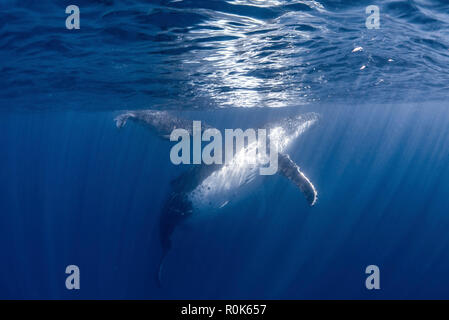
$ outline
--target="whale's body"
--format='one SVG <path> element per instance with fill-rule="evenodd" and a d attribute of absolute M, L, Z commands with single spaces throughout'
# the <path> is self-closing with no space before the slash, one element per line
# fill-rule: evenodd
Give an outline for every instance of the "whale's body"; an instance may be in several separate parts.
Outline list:
<path fill-rule="evenodd" d="M 241 150 L 237 150 L 232 160 L 224 164 L 200 165 L 194 165 L 171 183 L 171 191 L 164 205 L 160 218 L 160 236 L 163 253 L 161 260 L 158 280 L 160 280 L 164 258 L 171 247 L 171 236 L 177 225 L 194 213 L 210 212 L 221 208 L 237 197 L 245 195 L 247 190 L 251 190 L 266 177 L 259 174 L 259 169 L 264 164 L 260 162 L 252 163 L 244 159 L 249 148 L 256 146 L 247 145 Z M 318 116 L 315 112 L 288 117 L 263 126 L 269 133 L 269 140 L 276 143 L 278 154 L 278 173 L 286 177 L 301 190 L 309 204 L 313 206 L 317 200 L 317 191 L 311 182 L 285 152 L 286 152 L 292 141 L 297 138 L 318 120 Z M 161 137 L 168 138 L 174 129 L 182 128 L 192 133 L 192 121 L 179 118 L 167 111 L 141 110 L 127 112 L 115 118 L 117 127 L 122 128 L 129 119 L 145 124 Z M 203 125 L 203 131 L 210 126 Z"/>

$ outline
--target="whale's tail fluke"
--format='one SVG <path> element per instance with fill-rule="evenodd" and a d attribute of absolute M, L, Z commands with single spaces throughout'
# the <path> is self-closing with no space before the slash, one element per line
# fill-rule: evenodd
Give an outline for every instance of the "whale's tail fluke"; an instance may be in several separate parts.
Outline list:
<path fill-rule="evenodd" d="M 157 277 L 157 283 L 160 288 L 162 285 L 162 275 L 166 258 L 172 247 L 171 237 L 176 227 L 183 221 L 192 214 L 192 203 L 187 199 L 185 194 L 173 192 L 168 198 L 162 210 L 159 222 L 160 224 L 160 228 L 159 233 L 162 252 L 159 262 Z"/>
<path fill-rule="evenodd" d="M 165 261 L 167 254 L 168 251 L 164 249 L 162 250 L 164 250 L 160 259 L 158 268 L 157 272 L 157 276 L 156 279 L 158 287 L 161 288 L 162 286 L 162 275 Z"/>

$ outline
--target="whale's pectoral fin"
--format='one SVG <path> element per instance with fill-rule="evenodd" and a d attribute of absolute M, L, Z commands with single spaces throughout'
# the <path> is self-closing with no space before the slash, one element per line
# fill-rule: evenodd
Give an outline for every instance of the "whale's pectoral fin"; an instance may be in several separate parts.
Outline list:
<path fill-rule="evenodd" d="M 119 128 L 121 128 L 125 126 L 128 119 L 130 118 L 134 118 L 135 116 L 132 112 L 129 112 L 122 114 L 118 116 L 114 119 L 116 123 L 116 127 Z"/>
<path fill-rule="evenodd" d="M 284 176 L 294 183 L 301 191 L 305 196 L 310 206 L 312 206 L 316 203 L 317 199 L 317 192 L 315 188 L 311 182 L 304 174 L 300 169 L 296 163 L 292 161 L 288 154 L 279 154 L 278 162 L 278 173 Z"/>

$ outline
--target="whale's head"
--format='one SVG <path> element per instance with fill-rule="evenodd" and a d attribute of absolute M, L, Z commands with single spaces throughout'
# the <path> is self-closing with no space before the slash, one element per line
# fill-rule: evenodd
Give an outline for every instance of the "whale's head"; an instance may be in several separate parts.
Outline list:
<path fill-rule="evenodd" d="M 117 128 L 121 128 L 125 126 L 128 119 L 130 118 L 134 118 L 135 116 L 135 114 L 131 112 L 127 112 L 118 116 L 114 119 Z"/>

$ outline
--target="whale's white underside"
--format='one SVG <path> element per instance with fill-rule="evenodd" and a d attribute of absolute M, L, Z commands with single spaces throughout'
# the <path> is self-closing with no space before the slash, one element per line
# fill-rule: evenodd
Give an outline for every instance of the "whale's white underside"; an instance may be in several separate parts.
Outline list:
<path fill-rule="evenodd" d="M 247 146 L 243 149 L 238 151 L 230 163 L 224 165 L 219 169 L 215 171 L 205 179 L 192 191 L 188 194 L 188 198 L 196 210 L 203 211 L 207 211 L 221 208 L 236 198 L 245 194 L 248 188 L 260 181 L 259 168 L 269 161 L 266 157 L 256 156 L 256 163 L 252 163 L 248 158 L 248 154 L 251 154 L 251 149 L 257 149 L 257 141 L 251 145 Z M 269 136 L 269 140 L 277 145 L 277 149 L 279 153 L 285 152 L 288 148 L 293 140 L 297 138 L 318 120 L 314 117 L 312 117 L 302 122 L 292 130 L 287 130 L 281 126 L 274 126 L 270 128 Z"/>

